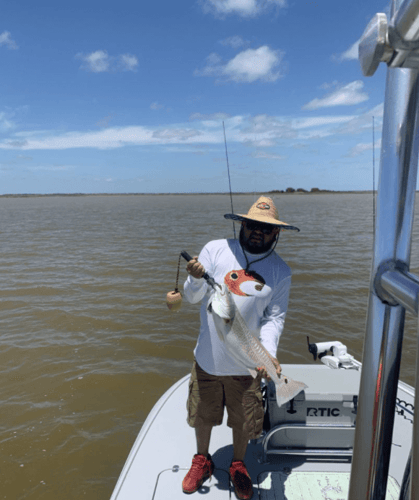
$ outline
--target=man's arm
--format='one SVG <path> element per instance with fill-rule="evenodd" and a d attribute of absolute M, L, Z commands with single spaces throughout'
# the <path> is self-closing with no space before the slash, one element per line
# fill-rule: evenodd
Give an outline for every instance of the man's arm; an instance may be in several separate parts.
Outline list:
<path fill-rule="evenodd" d="M 208 250 L 205 245 L 199 256 L 194 256 L 187 264 L 186 269 L 189 275 L 184 284 L 184 292 L 186 300 L 192 304 L 200 302 L 208 291 L 208 286 L 206 282 L 202 277 L 205 272 L 211 269 L 211 263 Z"/>
<path fill-rule="evenodd" d="M 203 265 L 198 261 L 198 256 L 194 256 L 188 263 L 186 267 L 187 272 L 193 277 L 197 279 L 198 279 L 202 278 L 205 273 L 205 269 Z"/>

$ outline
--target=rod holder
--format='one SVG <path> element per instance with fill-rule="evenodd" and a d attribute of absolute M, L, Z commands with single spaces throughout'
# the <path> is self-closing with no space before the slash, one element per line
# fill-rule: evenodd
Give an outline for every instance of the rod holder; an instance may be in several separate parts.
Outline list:
<path fill-rule="evenodd" d="M 382 290 L 395 301 L 395 305 L 400 305 L 416 316 L 418 316 L 419 310 L 418 304 L 419 300 L 419 277 L 407 272 L 404 272 L 399 269 L 392 269 L 384 272 L 379 278 Z"/>

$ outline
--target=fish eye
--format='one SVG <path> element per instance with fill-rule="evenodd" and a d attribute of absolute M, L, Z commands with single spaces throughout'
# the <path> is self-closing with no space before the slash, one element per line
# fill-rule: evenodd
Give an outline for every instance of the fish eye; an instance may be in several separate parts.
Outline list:
<path fill-rule="evenodd" d="M 236 272 L 232 272 L 230 275 L 230 278 L 233 280 L 237 280 L 239 276 L 238 275 Z"/>

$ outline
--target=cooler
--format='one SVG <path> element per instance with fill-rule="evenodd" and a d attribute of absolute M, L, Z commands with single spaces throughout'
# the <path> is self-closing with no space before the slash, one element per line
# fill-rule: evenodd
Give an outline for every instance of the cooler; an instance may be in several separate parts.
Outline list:
<path fill-rule="evenodd" d="M 265 459 L 267 454 L 334 455 L 351 455 L 353 446 L 360 379 L 360 371 L 353 369 L 333 369 L 323 365 L 283 365 L 283 373 L 291 378 L 305 383 L 309 387 L 301 392 L 291 401 L 280 407 L 276 403 L 275 387 L 272 382 L 268 384 L 267 401 L 267 417 L 269 421 L 269 430 L 263 439 Z"/>

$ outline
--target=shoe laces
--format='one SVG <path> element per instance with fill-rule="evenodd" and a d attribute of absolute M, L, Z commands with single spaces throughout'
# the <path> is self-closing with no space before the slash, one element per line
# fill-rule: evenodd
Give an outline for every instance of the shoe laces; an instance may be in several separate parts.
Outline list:
<path fill-rule="evenodd" d="M 191 473 L 195 474 L 199 474 L 201 473 L 203 468 L 205 467 L 207 462 L 207 458 L 203 455 L 198 454 L 194 456 L 190 470 Z"/>
<path fill-rule="evenodd" d="M 249 476 L 248 472 L 245 465 L 243 461 L 233 461 L 230 467 L 232 473 L 234 474 L 238 472 L 247 476 Z"/>

